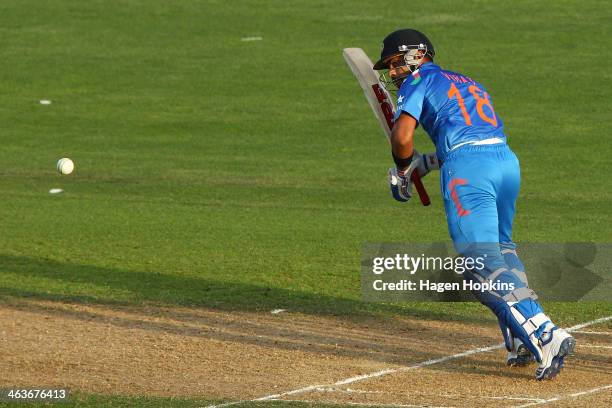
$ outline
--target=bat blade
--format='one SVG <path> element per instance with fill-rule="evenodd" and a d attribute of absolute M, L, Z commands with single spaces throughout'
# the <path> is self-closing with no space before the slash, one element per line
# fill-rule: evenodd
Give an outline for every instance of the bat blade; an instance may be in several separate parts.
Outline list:
<path fill-rule="evenodd" d="M 366 99 L 389 141 L 391 136 L 391 131 L 393 127 L 393 119 L 395 115 L 395 109 L 390 95 L 386 89 L 381 85 L 378 77 L 373 68 L 373 64 L 370 59 L 361 48 L 345 48 L 343 51 L 343 57 L 353 73 L 365 95 Z M 432 203 L 417 171 L 413 171 L 411 177 L 411 179 L 417 191 L 422 204 L 426 206 Z"/>

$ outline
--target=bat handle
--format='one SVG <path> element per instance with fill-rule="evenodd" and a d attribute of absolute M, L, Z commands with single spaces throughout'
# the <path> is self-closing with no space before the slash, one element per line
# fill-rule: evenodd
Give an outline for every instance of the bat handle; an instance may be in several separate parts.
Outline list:
<path fill-rule="evenodd" d="M 420 176 L 416 170 L 411 173 L 411 180 L 416 189 L 423 206 L 429 206 L 431 203 L 430 198 L 423 184 Z"/>

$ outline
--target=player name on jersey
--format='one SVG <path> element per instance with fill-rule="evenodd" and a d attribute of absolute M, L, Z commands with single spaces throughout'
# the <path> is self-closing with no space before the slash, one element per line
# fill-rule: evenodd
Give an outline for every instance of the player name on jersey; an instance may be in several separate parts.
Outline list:
<path fill-rule="evenodd" d="M 449 80 L 456 83 L 476 83 L 472 79 L 466 76 L 459 74 L 452 74 L 447 72 L 441 71 L 441 74 Z"/>

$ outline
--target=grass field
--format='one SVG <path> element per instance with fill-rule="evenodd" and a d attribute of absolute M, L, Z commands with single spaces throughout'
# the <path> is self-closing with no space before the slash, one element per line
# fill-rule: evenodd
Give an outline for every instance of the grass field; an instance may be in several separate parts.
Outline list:
<path fill-rule="evenodd" d="M 1 180 L 0 297 L 106 305 L 202 307 L 226 311 L 266 312 L 277 307 L 312 315 L 409 316 L 458 321 L 493 320 L 479 304 L 371 304 L 360 301 L 359 262 L 361 246 L 366 241 L 440 242 L 449 240 L 436 175 L 424 180 L 434 201 L 431 207 L 395 204 L 389 196 L 385 179 L 390 160 L 386 142 L 341 55 L 341 48 L 357 45 L 376 58 L 383 36 L 398 27 L 411 26 L 427 32 L 435 45 L 440 66 L 468 74 L 487 86 L 523 168 L 514 239 L 519 242 L 612 242 L 612 162 L 609 157 L 611 55 L 607 50 L 612 27 L 610 9 L 604 1 L 426 2 L 415 7 L 360 1 L 140 1 L 6 0 L 0 3 L 0 100 Z M 546 305 L 561 324 L 572 324 L 612 314 L 611 302 Z M 200 406 L 201 400 L 164 400 L 84 395 L 79 406 Z M 53 167 L 59 157 L 71 157 L 76 163 L 75 175 L 59 176 Z M 421 151 L 434 150 L 422 132 L 416 144 Z M 48 194 L 50 188 L 64 188 L 62 195 Z M 261 41 L 240 41 L 255 36 Z"/>

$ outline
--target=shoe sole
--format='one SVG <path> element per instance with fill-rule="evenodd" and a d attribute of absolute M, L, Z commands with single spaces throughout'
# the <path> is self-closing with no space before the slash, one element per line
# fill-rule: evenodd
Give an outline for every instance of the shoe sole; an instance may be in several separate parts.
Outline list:
<path fill-rule="evenodd" d="M 565 357 L 573 353 L 576 345 L 576 340 L 572 337 L 567 337 L 561 344 L 559 350 L 557 354 L 553 359 L 551 363 L 550 367 L 546 368 L 541 376 L 536 380 L 552 379 L 558 374 L 563 366 Z"/>
<path fill-rule="evenodd" d="M 526 366 L 535 361 L 534 357 L 530 350 L 524 345 L 520 345 L 517 351 L 517 356 L 513 358 L 507 359 L 507 365 L 512 367 L 516 366 L 517 367 L 521 367 Z"/>
<path fill-rule="evenodd" d="M 534 360 L 533 355 L 528 355 L 530 356 L 519 356 L 515 358 L 508 359 L 507 361 L 507 365 L 513 367 L 521 367 L 526 366 L 533 362 Z"/>

